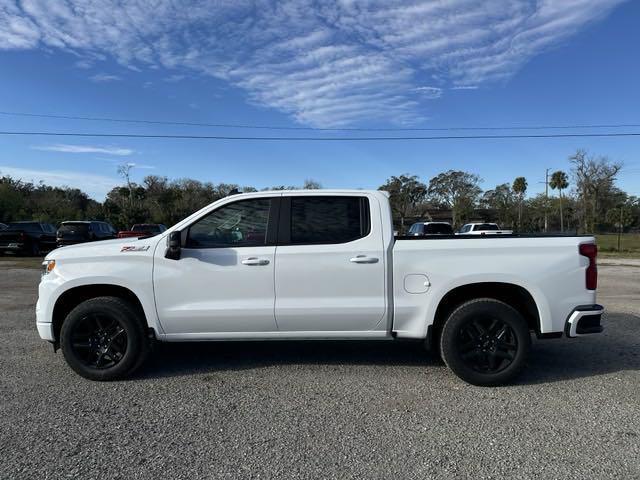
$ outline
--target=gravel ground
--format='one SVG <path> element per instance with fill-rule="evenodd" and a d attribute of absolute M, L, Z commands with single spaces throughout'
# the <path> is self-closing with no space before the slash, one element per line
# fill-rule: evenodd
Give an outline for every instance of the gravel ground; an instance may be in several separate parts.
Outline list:
<path fill-rule="evenodd" d="M 37 478 L 340 478 L 394 479 L 405 478 L 640 478 L 640 268 L 631 264 L 600 267 L 600 300 L 608 309 L 605 334 L 581 339 L 535 341 L 529 367 L 515 385 L 497 388 L 479 388 L 462 383 L 441 363 L 411 343 L 251 343 L 162 345 L 135 379 L 111 383 L 93 383 L 76 376 L 48 344 L 40 341 L 35 330 L 34 309 L 39 270 L 3 259 L 0 264 L 0 479 Z"/>

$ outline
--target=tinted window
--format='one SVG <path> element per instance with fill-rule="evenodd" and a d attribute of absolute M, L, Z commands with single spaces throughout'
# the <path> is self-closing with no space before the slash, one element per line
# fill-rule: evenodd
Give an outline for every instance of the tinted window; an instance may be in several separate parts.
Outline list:
<path fill-rule="evenodd" d="M 415 225 L 414 223 L 409 231 L 410 234 L 418 234 L 422 233 L 424 224 L 420 223 L 416 223 Z"/>
<path fill-rule="evenodd" d="M 163 230 L 161 225 L 153 224 L 135 224 L 132 229 L 133 232 L 139 232 L 160 233 L 165 230 Z"/>
<path fill-rule="evenodd" d="M 453 234 L 453 229 L 449 224 L 441 223 L 435 223 L 431 224 L 425 225 L 425 234 Z"/>
<path fill-rule="evenodd" d="M 89 224 L 85 223 L 65 223 L 60 226 L 58 232 L 80 233 L 87 233 Z"/>
<path fill-rule="evenodd" d="M 15 222 L 8 224 L 9 228 L 16 229 L 21 229 L 27 231 L 35 232 L 37 231 L 41 231 L 41 228 L 39 223 L 35 222 Z"/>
<path fill-rule="evenodd" d="M 265 245 L 271 201 L 270 199 L 256 199 L 236 202 L 222 207 L 212 212 L 192 225 L 189 230 L 187 246 L 191 248 L 234 247 L 256 246 Z"/>
<path fill-rule="evenodd" d="M 486 230 L 490 231 L 495 230 L 499 230 L 498 226 L 495 224 L 486 223 L 484 224 L 480 224 L 476 226 L 474 230 Z"/>
<path fill-rule="evenodd" d="M 368 235 L 370 229 L 368 199 L 361 197 L 346 197 L 327 196 L 323 197 L 291 197 L 291 244 L 331 244 L 348 242 Z"/>

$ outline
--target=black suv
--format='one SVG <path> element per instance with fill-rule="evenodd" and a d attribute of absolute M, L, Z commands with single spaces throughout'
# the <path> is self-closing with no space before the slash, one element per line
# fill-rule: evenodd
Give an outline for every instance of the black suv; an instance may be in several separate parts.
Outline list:
<path fill-rule="evenodd" d="M 57 240 L 56 242 L 58 247 L 80 243 L 100 240 L 115 239 L 117 232 L 108 222 L 96 221 L 66 221 L 61 223 L 57 231 Z"/>

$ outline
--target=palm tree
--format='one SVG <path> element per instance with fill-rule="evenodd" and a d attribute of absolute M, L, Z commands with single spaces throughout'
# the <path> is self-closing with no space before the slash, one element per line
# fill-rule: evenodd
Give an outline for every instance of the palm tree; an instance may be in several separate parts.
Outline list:
<path fill-rule="evenodd" d="M 512 190 L 517 194 L 518 198 L 518 229 L 521 230 L 522 210 L 522 206 L 527 188 L 527 182 L 525 177 L 517 177 L 513 183 Z"/>
<path fill-rule="evenodd" d="M 552 189 L 559 189 L 560 210 L 560 214 L 561 232 L 565 231 L 564 230 L 563 217 L 563 203 L 562 190 L 566 189 L 569 185 L 568 181 L 568 177 L 566 173 L 560 170 L 553 173 L 550 180 L 549 185 Z"/>

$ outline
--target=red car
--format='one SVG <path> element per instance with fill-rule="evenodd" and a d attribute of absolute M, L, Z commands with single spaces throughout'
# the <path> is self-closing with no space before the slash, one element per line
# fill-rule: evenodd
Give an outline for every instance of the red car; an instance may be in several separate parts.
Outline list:
<path fill-rule="evenodd" d="M 119 231 L 117 235 L 118 238 L 137 237 L 147 236 L 151 236 L 159 234 L 165 231 L 166 227 L 162 224 L 134 224 L 129 231 Z"/>

